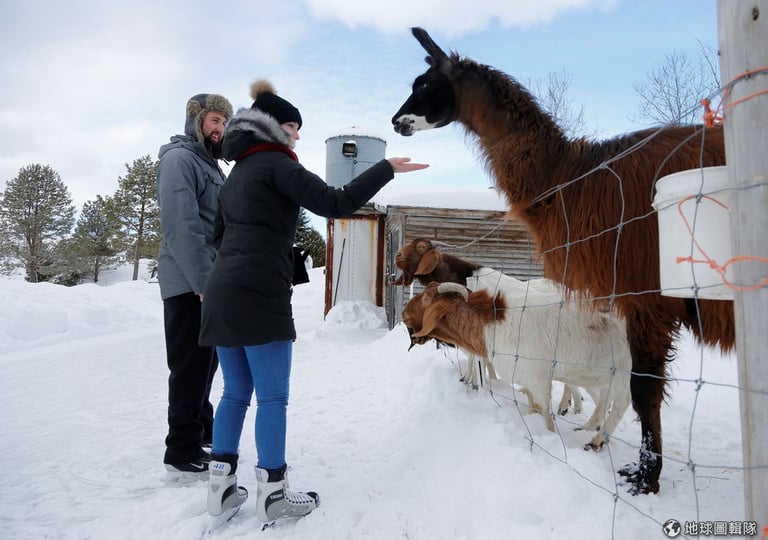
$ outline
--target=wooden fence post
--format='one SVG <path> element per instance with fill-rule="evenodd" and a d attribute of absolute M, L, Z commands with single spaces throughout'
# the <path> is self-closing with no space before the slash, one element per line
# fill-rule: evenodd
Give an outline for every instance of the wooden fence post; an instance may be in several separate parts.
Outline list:
<path fill-rule="evenodd" d="M 731 194 L 731 231 L 733 256 L 757 256 L 763 260 L 743 260 L 732 264 L 735 284 L 745 286 L 759 284 L 768 274 L 768 168 L 768 52 L 768 0 L 718 0 L 718 37 L 723 88 L 727 88 L 723 102 L 726 155 L 729 179 L 734 190 Z M 736 292 L 734 303 L 736 318 L 736 340 L 739 376 L 745 494 L 745 518 L 758 522 L 759 530 L 768 524 L 768 357 L 768 284 L 754 290 Z"/>

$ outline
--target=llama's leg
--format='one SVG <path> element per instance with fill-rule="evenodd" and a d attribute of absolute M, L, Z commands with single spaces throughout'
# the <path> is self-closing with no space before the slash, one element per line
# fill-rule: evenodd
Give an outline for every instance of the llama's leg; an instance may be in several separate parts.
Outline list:
<path fill-rule="evenodd" d="M 619 474 L 626 477 L 633 485 L 629 492 L 633 494 L 657 493 L 659 489 L 659 478 L 662 467 L 662 459 L 661 422 L 660 413 L 664 382 L 653 377 L 648 377 L 649 372 L 641 372 L 631 376 L 631 390 L 633 407 L 640 419 L 642 437 L 638 463 L 629 465 L 619 470 Z"/>
<path fill-rule="evenodd" d="M 633 485 L 629 493 L 636 494 L 657 493 L 659 489 L 659 478 L 662 468 L 662 441 L 661 408 L 666 380 L 666 366 L 672 346 L 673 326 L 665 333 L 662 322 L 655 320 L 653 325 L 636 314 L 635 317 L 627 317 L 628 337 L 632 359 L 632 370 L 630 385 L 632 404 L 640 420 L 641 428 L 641 443 L 638 463 L 629 465 L 619 470 L 619 474 L 626 477 Z M 638 328 L 637 334 L 633 333 L 633 328 Z"/>

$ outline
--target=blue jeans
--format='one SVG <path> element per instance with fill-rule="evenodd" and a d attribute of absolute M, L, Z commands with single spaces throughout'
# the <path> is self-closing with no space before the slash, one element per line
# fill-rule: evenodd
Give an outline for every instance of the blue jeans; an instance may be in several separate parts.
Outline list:
<path fill-rule="evenodd" d="M 247 408 L 255 390 L 257 407 L 255 423 L 255 441 L 258 458 L 258 468 L 277 469 L 285 465 L 286 423 L 286 411 L 288 402 L 292 352 L 292 340 L 273 342 L 258 346 L 216 347 L 224 383 L 223 394 L 216 411 L 213 426 L 213 443 L 212 452 L 218 454 L 237 454 Z"/>

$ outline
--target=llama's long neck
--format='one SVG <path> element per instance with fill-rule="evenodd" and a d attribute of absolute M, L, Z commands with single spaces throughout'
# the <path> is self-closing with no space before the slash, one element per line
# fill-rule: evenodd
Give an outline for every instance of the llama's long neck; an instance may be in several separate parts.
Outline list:
<path fill-rule="evenodd" d="M 533 97 L 516 81 L 505 74 L 489 67 L 465 59 L 463 63 L 464 73 L 457 81 L 458 114 L 457 121 L 477 136 L 481 152 L 488 168 L 497 180 L 503 178 L 506 183 L 504 191 L 512 206 L 525 205 L 555 184 L 551 171 L 557 164 L 557 159 L 569 151 L 570 143 L 552 118 L 540 108 Z"/>

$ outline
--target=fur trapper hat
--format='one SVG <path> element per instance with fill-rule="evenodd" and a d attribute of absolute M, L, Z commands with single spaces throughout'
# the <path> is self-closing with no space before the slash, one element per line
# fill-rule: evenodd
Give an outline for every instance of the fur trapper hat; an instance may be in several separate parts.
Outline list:
<path fill-rule="evenodd" d="M 288 101 L 278 96 L 274 87 L 270 81 L 263 79 L 259 79 L 251 84 L 251 96 L 254 101 L 252 108 L 258 109 L 268 114 L 276 119 L 280 124 L 288 122 L 297 122 L 300 128 L 302 124 L 302 119 L 299 110 Z"/>
<path fill-rule="evenodd" d="M 195 138 L 200 142 L 205 143 L 202 131 L 202 124 L 206 114 L 209 112 L 217 112 L 223 114 L 228 121 L 233 115 L 233 110 L 232 106 L 228 100 L 219 94 L 202 93 L 194 96 L 189 99 L 186 106 L 186 113 L 185 134 Z"/>

